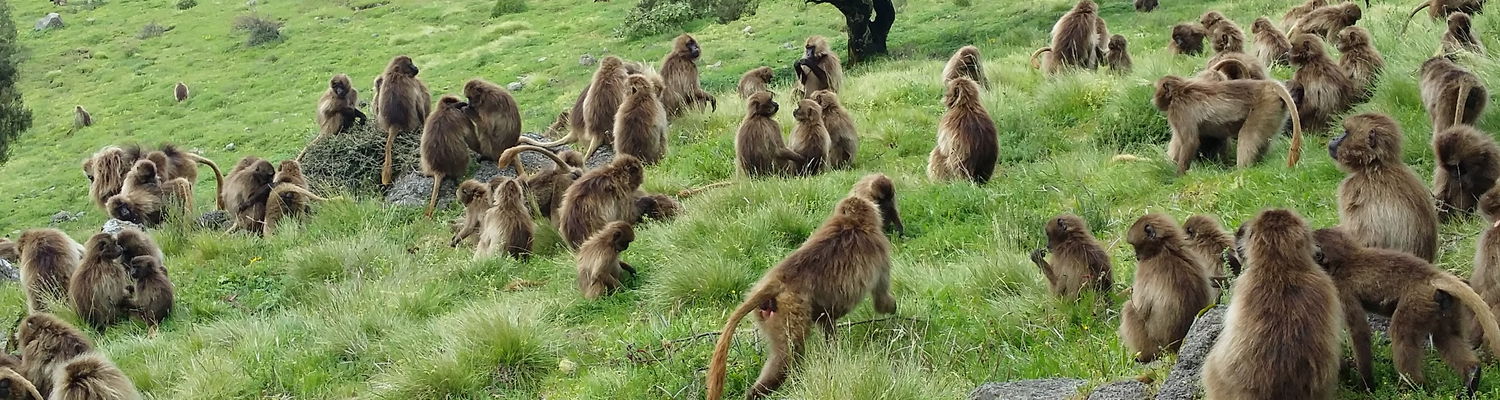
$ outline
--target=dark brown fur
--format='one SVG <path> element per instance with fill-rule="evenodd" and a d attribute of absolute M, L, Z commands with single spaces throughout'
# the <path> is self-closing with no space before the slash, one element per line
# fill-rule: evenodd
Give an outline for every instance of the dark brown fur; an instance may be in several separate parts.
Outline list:
<path fill-rule="evenodd" d="M 168 218 L 173 203 L 180 205 L 183 216 L 190 212 L 190 184 L 184 179 L 180 178 L 165 182 L 161 181 L 158 164 L 150 160 L 144 159 L 137 161 L 126 178 L 120 194 L 111 197 L 106 203 L 106 210 L 112 218 L 152 227 L 160 225 Z"/>
<path fill-rule="evenodd" d="M 1221 52 L 1210 58 L 1206 63 L 1207 69 L 1215 70 L 1225 75 L 1226 80 L 1246 79 L 1251 80 L 1267 80 L 1270 76 L 1266 66 L 1253 56 L 1240 52 Z"/>
<path fill-rule="evenodd" d="M 927 171 L 929 179 L 940 181 L 963 179 L 982 185 L 992 177 L 999 151 L 996 125 L 979 99 L 979 87 L 974 81 L 963 78 L 950 81 L 945 92 L 944 103 L 947 111 L 939 122 L 936 144 L 929 157 Z"/>
<path fill-rule="evenodd" d="M 1468 283 L 1484 300 L 1489 305 L 1491 313 L 1500 312 L 1500 222 L 1500 191 L 1493 188 L 1480 197 L 1477 208 L 1486 223 L 1485 229 L 1475 244 L 1475 254 L 1473 260 L 1473 271 Z M 1468 331 L 1471 335 L 1470 345 L 1476 345 L 1486 338 L 1482 331 L 1473 326 L 1472 321 Z"/>
<path fill-rule="evenodd" d="M 116 242 L 121 248 L 121 253 L 120 260 L 122 264 L 127 264 L 134 258 L 140 256 L 150 256 L 159 260 L 165 261 L 165 256 L 161 248 L 149 234 L 141 230 L 132 227 L 128 227 L 115 234 Z"/>
<path fill-rule="evenodd" d="M 441 98 L 437 107 L 428 118 L 423 130 L 420 150 L 422 169 L 424 174 L 433 178 L 432 190 L 426 213 L 427 217 L 432 218 L 437 202 L 439 189 L 444 179 L 461 177 L 466 173 L 470 159 L 464 140 L 474 134 L 474 126 L 466 115 L 467 103 L 452 95 Z"/>
<path fill-rule="evenodd" d="M 668 221 L 674 219 L 683 212 L 683 208 L 680 202 L 669 196 L 661 194 L 649 194 L 642 191 L 638 191 L 635 195 L 636 201 L 636 209 L 640 216 L 636 223 L 643 223 L 649 221 Z"/>
<path fill-rule="evenodd" d="M 474 134 L 465 138 L 468 147 L 484 160 L 498 160 L 504 151 L 516 145 L 519 141 L 522 125 L 519 107 L 515 99 L 502 87 L 481 79 L 474 79 L 467 82 L 464 87 L 464 94 L 467 99 L 467 107 L 463 110 L 475 127 Z"/>
<path fill-rule="evenodd" d="M 583 157 L 580 153 L 569 150 L 555 153 L 536 146 L 522 145 L 506 151 L 500 160 L 500 165 L 512 165 L 518 167 L 518 176 L 524 180 L 526 192 L 534 207 L 542 216 L 550 219 L 556 215 L 557 208 L 561 206 L 563 194 L 571 184 L 584 173 L 581 169 L 584 165 Z M 517 160 L 519 152 L 528 150 L 542 153 L 553 160 L 555 167 L 529 176 Z"/>
<path fill-rule="evenodd" d="M 1421 66 L 1419 85 L 1420 93 L 1433 127 L 1433 132 L 1440 132 L 1454 125 L 1461 124 L 1473 126 L 1486 107 L 1488 100 L 1486 87 L 1481 79 L 1467 69 L 1444 57 L 1432 57 Z"/>
<path fill-rule="evenodd" d="M 1372 94 L 1385 65 L 1384 59 L 1379 52 L 1371 43 L 1372 37 L 1367 29 L 1357 26 L 1352 26 L 1343 30 L 1337 37 L 1336 43 L 1340 54 L 1339 65 L 1345 72 L 1355 90 L 1351 103 L 1362 103 L 1368 100 Z"/>
<path fill-rule="evenodd" d="M 1113 288 L 1112 266 L 1108 255 L 1090 231 L 1086 222 L 1076 215 L 1064 214 L 1048 220 L 1044 227 L 1047 240 L 1046 248 L 1034 250 L 1031 254 L 1031 260 L 1041 271 L 1053 295 L 1068 299 L 1077 299 L 1083 289 L 1099 293 L 1100 298 L 1107 299 Z M 1044 258 L 1051 252 L 1051 263 Z"/>
<path fill-rule="evenodd" d="M 1240 80 L 1218 82 L 1183 79 L 1175 76 L 1167 76 L 1157 81 L 1153 101 L 1157 109 L 1165 113 L 1173 133 L 1166 152 L 1176 162 L 1178 174 L 1185 174 L 1194 160 L 1203 155 L 1219 157 L 1227 150 L 1229 141 L 1236 141 L 1235 161 L 1238 168 L 1249 167 L 1259 160 L 1290 114 L 1293 121 L 1293 137 L 1288 158 L 1288 166 L 1294 165 L 1300 156 L 1301 138 L 1301 125 L 1296 119 L 1299 111 L 1285 87 L 1274 81 Z M 1226 121 L 1227 123 L 1213 124 L 1205 121 Z"/>
<path fill-rule="evenodd" d="M 1481 197 L 1492 188 L 1500 177 L 1500 148 L 1489 134 L 1467 125 L 1458 125 L 1437 133 L 1433 139 L 1435 166 L 1433 174 L 1433 192 L 1439 208 L 1439 216 L 1445 220 L 1457 213 L 1473 212 Z"/>
<path fill-rule="evenodd" d="M 457 200 L 464 206 L 464 214 L 461 221 L 455 225 L 457 229 L 453 238 L 450 242 L 450 247 L 454 247 L 480 232 L 485 213 L 492 205 L 492 200 L 490 187 L 487 183 L 471 179 L 460 183 L 456 191 Z"/>
<path fill-rule="evenodd" d="M 258 157 L 248 156 L 241 159 L 226 177 L 225 191 L 221 197 L 231 217 L 232 226 L 229 231 L 243 230 L 255 233 L 262 233 L 266 206 L 276 172 L 273 166 L 267 161 Z"/>
<path fill-rule="evenodd" d="M 1256 56 L 1263 65 L 1271 66 L 1276 65 L 1286 66 L 1290 65 L 1288 60 L 1291 44 L 1288 38 L 1266 17 L 1258 17 L 1252 25 L 1252 34 L 1254 38 L 1254 46 L 1256 50 Z"/>
<path fill-rule="evenodd" d="M 74 129 L 91 126 L 94 123 L 91 114 L 80 105 L 76 106 L 75 107 Z"/>
<path fill-rule="evenodd" d="M 1384 115 L 1369 113 L 1348 117 L 1344 123 L 1345 133 L 1329 143 L 1329 154 L 1348 175 L 1340 184 L 1338 190 L 1340 225 L 1364 246 L 1405 251 L 1430 262 L 1436 256 L 1438 218 L 1433 199 L 1419 179 L 1402 161 L 1401 144 L 1403 137 L 1397 122 Z"/>
<path fill-rule="evenodd" d="M 0 367 L 0 399 L 7 400 L 46 400 L 35 387 L 32 383 L 19 373 L 10 367 Z M 13 368 L 19 368 L 18 365 Z"/>
<path fill-rule="evenodd" d="M 317 106 L 316 121 L 320 128 L 320 135 L 312 143 L 317 143 L 327 136 L 342 133 L 356 125 L 364 125 L 367 121 L 367 117 L 359 108 L 358 92 L 353 86 L 348 76 L 344 74 L 336 74 L 329 80 L 329 88 L 320 99 Z"/>
<path fill-rule="evenodd" d="M 136 289 L 133 297 L 130 302 L 135 307 L 134 314 L 153 327 L 159 326 L 170 314 L 173 306 L 175 289 L 169 278 L 161 260 L 151 256 L 138 256 L 131 259 L 129 263 L 129 273 L 134 280 Z"/>
<path fill-rule="evenodd" d="M 623 65 L 623 61 L 610 55 L 604 59 L 591 82 L 582 111 L 584 118 L 584 133 L 581 139 L 587 139 L 589 144 L 584 153 L 585 157 L 591 156 L 599 146 L 613 141 L 612 131 L 616 113 L 625 96 L 627 75 Z"/>
<path fill-rule="evenodd" d="M 139 400 L 141 396 L 128 377 L 106 357 L 102 353 L 90 352 L 67 361 L 58 367 L 53 376 L 55 386 L 48 400 Z"/>
<path fill-rule="evenodd" d="M 1348 110 L 1353 104 L 1351 97 L 1358 89 L 1345 71 L 1327 55 L 1324 42 L 1319 36 L 1308 34 L 1301 34 L 1292 36 L 1292 49 L 1289 55 L 1289 61 L 1297 70 L 1288 84 L 1288 90 L 1300 94 L 1297 105 L 1302 126 L 1311 131 L 1324 131 L 1331 128 L 1335 116 Z"/>
<path fill-rule="evenodd" d="M 267 197 L 266 210 L 264 220 L 264 234 L 273 234 L 277 226 L 283 218 L 303 216 L 311 212 L 311 201 L 322 201 L 327 200 L 315 194 L 310 190 L 309 184 L 302 171 L 301 164 L 293 159 L 281 162 L 280 167 L 273 180 L 271 192 Z"/>
<path fill-rule="evenodd" d="M 643 182 L 644 166 L 639 160 L 627 155 L 619 155 L 608 165 L 589 171 L 575 181 L 564 194 L 557 220 L 561 235 L 571 247 L 576 247 L 607 223 L 617 221 L 633 221 L 640 216 L 634 215 L 635 201 L 633 194 Z"/>
<path fill-rule="evenodd" d="M 645 75 L 630 75 L 627 81 L 627 95 L 614 118 L 614 125 L 612 129 L 614 136 L 613 150 L 618 154 L 628 154 L 636 157 L 647 165 L 654 165 L 664 158 L 667 150 L 668 110 L 663 107 L 663 93 Z"/>
<path fill-rule="evenodd" d="M 742 99 L 747 99 L 759 91 L 770 91 L 769 87 L 770 83 L 774 78 L 773 70 L 768 67 L 762 66 L 750 70 L 743 74 L 737 86 L 737 92 Z"/>
<path fill-rule="evenodd" d="M 1468 51 L 1480 54 L 1485 54 L 1485 48 L 1473 31 L 1472 17 L 1468 14 L 1460 12 L 1454 12 L 1447 17 L 1447 28 L 1445 34 L 1440 40 L 1440 54 L 1456 53 L 1462 51 Z"/>
<path fill-rule="evenodd" d="M 178 103 L 186 100 L 190 96 L 189 89 L 183 82 L 178 82 L 174 88 L 174 97 Z"/>
<path fill-rule="evenodd" d="M 1136 11 L 1143 12 L 1150 12 L 1157 8 L 1159 4 L 1159 0 L 1134 0 L 1133 5 Z"/>
<path fill-rule="evenodd" d="M 1054 74 L 1066 68 L 1096 69 L 1100 61 L 1102 50 L 1106 47 L 1109 36 L 1103 21 L 1098 15 L 1098 6 L 1091 0 L 1080 0 L 1071 10 L 1063 15 L 1053 27 L 1050 34 L 1051 46 L 1035 51 L 1032 56 L 1033 64 L 1041 55 L 1040 68 L 1048 74 Z"/>
<path fill-rule="evenodd" d="M 1102 63 L 1113 72 L 1121 74 L 1128 74 L 1133 68 L 1133 62 L 1129 54 L 1127 40 L 1123 35 L 1115 34 L 1110 39 L 1108 43 L 1108 50 Z"/>
<path fill-rule="evenodd" d="M 1317 9 L 1327 6 L 1328 0 L 1307 0 L 1307 1 L 1295 7 L 1291 8 L 1288 12 L 1284 14 L 1282 24 L 1282 29 L 1290 30 L 1294 27 L 1305 17 Z"/>
<path fill-rule="evenodd" d="M 904 234 L 904 225 L 901 220 L 897 205 L 896 193 L 894 185 L 890 178 L 882 174 L 877 173 L 865 176 L 852 187 L 849 195 L 862 197 L 875 203 L 880 212 L 884 228 L 887 233 L 899 235 Z"/>
<path fill-rule="evenodd" d="M 1429 16 L 1433 19 L 1441 19 L 1455 12 L 1470 14 L 1472 15 L 1481 13 L 1486 0 L 1423 0 L 1410 14 L 1403 27 L 1402 31 L 1404 34 L 1406 25 L 1409 24 L 1411 19 L 1424 8 L 1428 10 Z"/>
<path fill-rule="evenodd" d="M 105 209 L 107 200 L 120 192 L 126 176 L 136 161 L 143 156 L 142 150 L 137 146 L 107 146 L 83 161 L 82 168 L 86 178 L 90 181 L 89 186 L 90 197 L 99 208 Z"/>
<path fill-rule="evenodd" d="M 55 229 L 33 229 L 22 232 L 17 241 L 17 246 L 20 256 L 19 265 L 20 275 L 27 301 L 28 311 L 34 313 L 48 310 L 49 304 L 57 300 L 66 301 L 71 276 L 76 270 L 81 262 L 80 246 L 63 232 Z"/>
<path fill-rule="evenodd" d="M 179 178 L 184 179 L 188 189 L 187 193 L 191 195 L 191 188 L 195 186 L 198 180 L 198 166 L 207 166 L 213 171 L 216 185 L 216 197 L 224 191 L 224 176 L 219 167 L 214 161 L 195 153 L 184 150 L 173 144 L 163 144 L 160 150 L 148 154 L 149 159 L 158 160 L 158 157 L 164 158 L 165 162 L 157 161 L 158 171 L 162 182 L 169 182 Z M 224 210 L 224 203 L 216 200 L 219 210 Z"/>
<path fill-rule="evenodd" d="M 813 93 L 811 99 L 817 102 L 821 107 L 823 124 L 829 135 L 831 147 L 829 148 L 827 165 L 831 168 L 843 169 L 852 168 L 859 146 L 859 135 L 853 119 L 840 102 L 837 94 L 831 91 L 824 90 Z"/>
<path fill-rule="evenodd" d="M 1130 299 L 1124 304 L 1120 315 L 1121 323 L 1119 330 L 1121 341 L 1138 354 L 1134 357 L 1137 362 L 1149 362 L 1155 360 L 1163 349 L 1175 353 L 1198 311 L 1212 303 L 1208 277 L 1198 258 L 1188 251 L 1179 227 L 1170 217 L 1160 214 L 1147 214 L 1136 221 L 1127 234 L 1127 242 L 1134 247 L 1138 265 Z"/>
<path fill-rule="evenodd" d="M 1301 217 L 1288 210 L 1267 210 L 1245 225 L 1244 250 L 1248 264 L 1244 274 L 1237 279 L 1224 328 L 1205 361 L 1202 379 L 1208 399 L 1332 399 L 1337 392 L 1342 312 L 1333 280 L 1315 263 L 1312 233 Z"/>
<path fill-rule="evenodd" d="M 393 147 L 395 138 L 398 132 L 420 129 L 431 108 L 431 96 L 425 84 L 417 77 L 419 71 L 410 57 L 402 55 L 393 58 L 377 81 L 376 90 L 379 108 L 375 110 L 377 122 L 381 128 L 387 132 L 387 140 L 385 148 L 385 159 L 382 171 L 382 185 L 390 185 L 392 180 Z"/>
<path fill-rule="evenodd" d="M 945 84 L 959 77 L 966 77 L 974 81 L 984 88 L 989 89 L 989 83 L 983 67 L 983 60 L 977 47 L 970 45 L 961 48 L 951 56 L 943 71 L 943 79 Z"/>
<path fill-rule="evenodd" d="M 1189 217 L 1183 224 L 1183 229 L 1185 236 L 1185 249 L 1190 253 L 1198 258 L 1206 273 L 1210 278 L 1223 277 L 1227 276 L 1224 267 L 1223 252 L 1235 244 L 1232 235 L 1224 229 L 1214 217 L 1200 214 Z"/>
<path fill-rule="evenodd" d="M 62 319 L 47 313 L 33 313 L 23 319 L 18 325 L 15 336 L 21 359 L 20 373 L 36 387 L 39 392 L 51 393 L 53 386 L 53 372 L 74 357 L 95 351 L 94 346 L 84 333 Z"/>
<path fill-rule="evenodd" d="M 70 279 L 68 292 L 72 303 L 81 318 L 97 330 L 102 330 L 125 318 L 130 307 L 129 301 L 134 291 L 133 282 L 119 259 L 122 254 L 122 249 L 117 243 L 116 239 L 108 234 L 100 233 L 90 238 L 85 245 L 86 251 L 81 264 Z"/>
<path fill-rule="evenodd" d="M 1318 8 L 1304 17 L 1289 31 L 1289 35 L 1294 38 L 1300 34 L 1311 34 L 1320 36 L 1325 40 L 1330 40 L 1336 37 L 1342 29 L 1352 26 L 1362 18 L 1362 11 L 1358 4 L 1351 2 Z"/>
<path fill-rule="evenodd" d="M 534 223 L 525 205 L 526 199 L 521 182 L 513 179 L 502 179 L 493 183 L 491 207 L 485 212 L 478 245 L 476 247 L 476 258 L 481 257 L 493 256 L 502 251 L 514 258 L 523 260 L 529 258 L 532 251 L 533 241 Z"/>
<path fill-rule="evenodd" d="M 1235 23 L 1217 11 L 1208 11 L 1200 17 L 1199 23 L 1210 33 L 1211 38 L 1210 42 L 1213 49 L 1216 53 L 1235 52 L 1243 52 L 1245 40 L 1243 30 Z"/>
<path fill-rule="evenodd" d="M 1174 26 L 1171 31 L 1171 41 L 1169 44 L 1169 49 L 1173 54 L 1190 55 L 1197 55 L 1203 53 L 1203 41 L 1208 35 L 1208 31 L 1198 24 L 1186 23 L 1181 23 Z"/>
<path fill-rule="evenodd" d="M 667 54 L 661 63 L 661 76 L 665 83 L 665 89 L 660 95 L 668 116 L 679 116 L 688 108 L 700 109 L 709 104 L 716 110 L 716 99 L 710 94 L 702 90 L 699 83 L 699 72 L 696 63 L 701 55 L 701 49 L 697 41 L 690 35 L 682 34 L 674 40 L 671 52 Z"/>
<path fill-rule="evenodd" d="M 897 305 L 890 293 L 890 243 L 881 230 L 882 218 L 876 205 L 859 196 L 849 196 L 840 202 L 831 216 L 795 251 L 765 274 L 749 292 L 747 299 L 732 312 L 716 345 L 708 370 L 707 400 L 719 400 L 722 396 L 729 348 L 736 327 L 746 314 L 755 311 L 758 329 L 769 343 L 769 355 L 759 377 L 747 392 L 746 399 L 759 399 L 780 387 L 804 350 L 804 342 L 813 325 L 818 325 L 832 339 L 836 321 L 862 301 L 867 293 L 872 294 L 875 311 L 894 314 Z"/>
<path fill-rule="evenodd" d="M 797 108 L 793 113 L 794 118 L 797 122 L 789 139 L 788 147 L 801 156 L 803 160 L 795 169 L 797 174 L 805 176 L 817 175 L 824 171 L 831 145 L 831 139 L 823 121 L 820 105 L 815 100 L 805 99 L 800 101 Z"/>
<path fill-rule="evenodd" d="M 800 165 L 804 160 L 800 155 L 787 148 L 784 144 L 779 123 L 774 118 L 780 106 L 773 100 L 771 92 L 760 92 L 748 98 L 746 115 L 737 131 L 735 144 L 736 156 L 736 163 L 740 172 L 744 175 L 752 177 L 779 175 L 790 173 L 794 165 Z"/>
<path fill-rule="evenodd" d="M 584 298 L 592 300 L 624 287 L 622 282 L 625 272 L 636 273 L 634 268 L 620 259 L 621 253 L 626 250 L 636 237 L 630 223 L 619 221 L 613 221 L 594 234 L 580 247 L 577 257 L 577 285 Z"/>
<path fill-rule="evenodd" d="M 826 38 L 819 36 L 809 36 L 806 41 L 804 47 L 804 57 L 793 64 L 793 69 L 797 76 L 797 80 L 794 84 L 793 94 L 800 99 L 804 98 L 819 90 L 830 90 L 836 92 L 840 91 L 843 78 L 843 73 L 840 58 L 832 52 Z"/>

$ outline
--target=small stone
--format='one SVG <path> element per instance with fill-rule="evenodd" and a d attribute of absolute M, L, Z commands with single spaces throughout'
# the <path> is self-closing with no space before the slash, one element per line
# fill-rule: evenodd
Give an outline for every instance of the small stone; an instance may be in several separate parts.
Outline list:
<path fill-rule="evenodd" d="M 199 227 L 214 230 L 220 230 L 227 229 L 229 225 L 229 217 L 226 211 L 220 210 L 214 210 L 202 214 L 196 221 Z"/>
<path fill-rule="evenodd" d="M 742 30 L 742 32 L 746 34 L 750 34 L 754 32 L 752 26 L 746 25 Z"/>
<path fill-rule="evenodd" d="M 583 54 L 578 61 L 581 66 L 590 66 L 594 65 L 597 61 L 592 55 L 588 54 Z"/>
<path fill-rule="evenodd" d="M 785 42 L 780 46 L 784 49 L 789 50 L 794 50 L 796 49 L 795 45 L 791 42 Z"/>
<path fill-rule="evenodd" d="M 549 58 L 545 57 L 542 57 L 538 58 L 537 62 L 544 62 Z"/>
<path fill-rule="evenodd" d="M 61 28 L 65 26 L 59 14 L 54 12 L 55 13 L 50 13 L 38 20 L 34 27 L 34 31 L 41 31 L 53 28 Z"/>
<path fill-rule="evenodd" d="M 566 359 L 559 360 L 559 371 L 565 374 L 571 374 L 576 371 L 577 367 L 576 363 L 570 360 Z"/>
<path fill-rule="evenodd" d="M 144 231 L 146 229 L 140 225 L 130 222 L 114 219 L 110 219 L 104 223 L 101 232 L 113 235 L 117 234 L 127 228 L 133 228 Z"/>
<path fill-rule="evenodd" d="M 227 144 L 224 148 L 225 151 L 233 151 L 236 149 L 236 145 L 232 142 Z"/>
<path fill-rule="evenodd" d="M 20 278 L 18 267 L 6 260 L 0 258 L 0 279 L 11 281 L 18 281 Z"/>
<path fill-rule="evenodd" d="M 51 217 L 51 224 L 56 225 L 64 222 L 73 221 L 77 219 L 73 214 L 67 211 L 60 211 Z"/>
<path fill-rule="evenodd" d="M 252 7 L 258 5 L 258 0 L 247 0 L 245 4 L 248 7 Z"/>
<path fill-rule="evenodd" d="M 711 69 L 717 69 L 722 68 L 723 65 L 722 60 L 708 66 Z"/>
<path fill-rule="evenodd" d="M 525 84 L 521 82 L 512 82 L 507 85 L 507 90 L 513 92 L 517 92 L 523 90 L 525 86 Z"/>

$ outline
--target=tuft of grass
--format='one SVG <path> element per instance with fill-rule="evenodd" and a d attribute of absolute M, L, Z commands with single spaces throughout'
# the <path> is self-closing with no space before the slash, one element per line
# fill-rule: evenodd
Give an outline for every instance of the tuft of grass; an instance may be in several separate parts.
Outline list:
<path fill-rule="evenodd" d="M 170 28 L 158 24 L 154 22 L 145 25 L 142 29 L 136 36 L 139 39 L 143 40 L 160 36 L 166 33 Z"/>
<path fill-rule="evenodd" d="M 233 24 L 233 30 L 247 34 L 246 45 L 251 46 L 258 46 L 264 44 L 276 42 L 283 40 L 281 29 L 285 22 L 258 15 L 244 15 L 236 18 Z"/>
<path fill-rule="evenodd" d="M 524 0 L 496 0 L 495 4 L 491 12 L 491 17 L 497 17 L 505 15 L 523 12 L 527 10 L 528 8 Z"/>
<path fill-rule="evenodd" d="M 195 7 L 197 4 L 196 0 L 179 0 L 175 5 L 176 8 L 180 10 L 186 10 Z"/>

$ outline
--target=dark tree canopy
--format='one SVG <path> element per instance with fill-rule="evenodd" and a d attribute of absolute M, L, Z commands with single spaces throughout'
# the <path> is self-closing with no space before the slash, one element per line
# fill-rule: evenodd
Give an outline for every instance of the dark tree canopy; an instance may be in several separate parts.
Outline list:
<path fill-rule="evenodd" d="M 11 16 L 8 3 L 0 3 L 0 164 L 8 161 L 12 145 L 32 124 L 32 112 L 24 107 L 20 94 L 16 87 L 20 47 L 18 43 L 16 26 Z"/>
<path fill-rule="evenodd" d="M 849 41 L 849 64 L 858 63 L 873 57 L 888 54 L 887 39 L 895 20 L 895 8 L 890 0 L 806 0 L 807 3 L 833 5 L 845 16 Z"/>

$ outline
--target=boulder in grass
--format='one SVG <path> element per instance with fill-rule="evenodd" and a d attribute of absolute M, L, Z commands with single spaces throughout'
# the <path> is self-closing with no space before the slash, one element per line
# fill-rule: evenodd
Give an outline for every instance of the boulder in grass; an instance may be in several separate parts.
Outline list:
<path fill-rule="evenodd" d="M 969 396 L 969 400 L 1068 400 L 1078 397 L 1080 388 L 1086 383 L 1083 379 L 1065 378 L 1048 378 L 992 383 L 987 383 L 974 390 Z"/>

